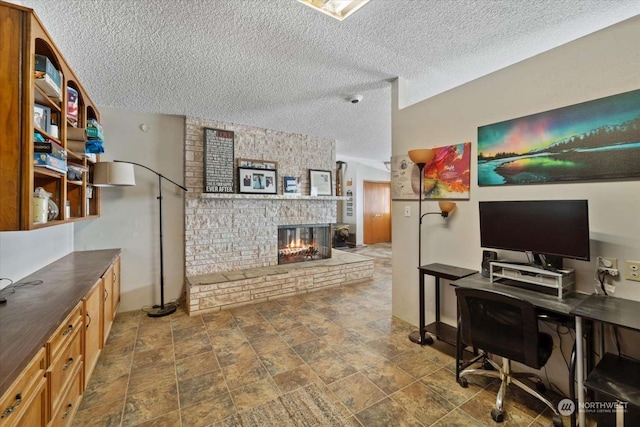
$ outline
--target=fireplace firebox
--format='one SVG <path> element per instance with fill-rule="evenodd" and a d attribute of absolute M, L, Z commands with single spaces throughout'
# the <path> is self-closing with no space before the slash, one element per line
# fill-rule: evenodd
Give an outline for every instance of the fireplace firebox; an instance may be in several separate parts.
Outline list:
<path fill-rule="evenodd" d="M 324 259 L 331 258 L 331 228 L 330 224 L 301 224 L 299 225 L 288 225 L 278 226 L 278 264 L 284 264 Z"/>

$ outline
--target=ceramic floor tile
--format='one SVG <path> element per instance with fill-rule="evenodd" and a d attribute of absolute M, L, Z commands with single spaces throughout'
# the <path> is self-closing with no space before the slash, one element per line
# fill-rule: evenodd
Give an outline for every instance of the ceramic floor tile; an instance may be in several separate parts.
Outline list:
<path fill-rule="evenodd" d="M 335 353 L 309 363 L 310 367 L 322 380 L 327 385 L 353 374 L 358 371 L 352 366 L 342 357 L 339 354 Z"/>
<path fill-rule="evenodd" d="M 363 426 L 387 426 L 410 427 L 423 427 L 423 424 L 405 410 L 396 402 L 390 398 L 386 398 L 381 401 L 376 403 L 354 415 Z"/>
<path fill-rule="evenodd" d="M 191 406 L 207 398 L 226 393 L 228 389 L 221 371 L 214 371 L 186 379 L 178 382 L 178 386 L 180 397 L 180 404 L 182 409 Z"/>
<path fill-rule="evenodd" d="M 417 419 L 419 419 L 424 425 L 429 425 L 437 421 L 455 408 L 455 406 L 449 402 L 442 396 L 434 392 L 421 383 L 417 381 L 390 395 L 391 398 L 398 403 Z"/>
<path fill-rule="evenodd" d="M 180 411 L 177 410 L 158 417 L 148 421 L 136 425 L 136 427 L 182 427 L 180 416 Z"/>
<path fill-rule="evenodd" d="M 259 357 L 261 361 L 268 371 L 270 375 L 274 376 L 280 373 L 288 371 L 305 363 L 303 361 L 291 348 L 284 348 L 274 352 L 261 355 Z"/>
<path fill-rule="evenodd" d="M 216 395 L 212 397 L 208 397 L 181 411 L 182 423 L 182 427 L 200 427 L 209 426 L 214 423 L 222 420 L 235 413 L 235 408 L 231 396 L 227 391 Z"/>
<path fill-rule="evenodd" d="M 413 382 L 415 378 L 403 371 L 395 365 L 387 361 L 385 361 L 370 368 L 363 372 L 366 378 L 367 378 L 379 388 L 387 394 L 391 394 Z"/>
<path fill-rule="evenodd" d="M 353 414 L 357 413 L 385 397 L 385 394 L 362 374 L 358 373 L 335 382 L 328 387 Z"/>
<path fill-rule="evenodd" d="M 71 425 L 74 427 L 87 427 L 91 426 L 102 427 L 116 427 L 121 425 L 124 402 L 124 398 L 106 403 L 102 403 L 98 406 L 94 406 L 88 409 L 83 409 L 82 403 L 79 411 L 76 414 Z"/>
<path fill-rule="evenodd" d="M 275 398 L 281 394 L 278 388 L 271 378 L 268 378 L 255 382 L 235 390 L 231 391 L 231 394 L 237 410 L 242 411 L 255 407 Z"/>
<path fill-rule="evenodd" d="M 407 335 L 416 326 L 391 316 L 391 244 L 381 244 L 354 249 L 374 259 L 374 279 L 368 282 L 323 290 L 191 317 L 182 307 L 169 317 L 151 318 L 141 311 L 118 313 L 72 425 L 77 426 L 121 426 L 200 427 L 221 422 L 238 411 L 243 411 L 312 383 L 325 393 L 353 426 L 465 426 L 494 425 L 489 413 L 495 402 L 495 383 L 470 378 L 471 385 L 466 390 L 455 383 L 454 347 L 436 340 L 432 346 L 418 346 L 408 340 Z M 504 425 L 537 427 L 551 424 L 551 412 L 539 403 L 511 387 L 507 395 Z"/>
<path fill-rule="evenodd" d="M 177 389 L 175 384 L 158 387 L 135 394 L 126 396 L 125 407 L 123 419 L 123 426 L 133 426 L 153 419 L 170 412 L 179 410 Z"/>
<path fill-rule="evenodd" d="M 229 390 L 233 390 L 268 377 L 268 373 L 260 360 L 257 358 L 230 365 L 222 368 L 222 372 L 225 378 Z"/>
<path fill-rule="evenodd" d="M 312 333 L 310 329 L 305 326 L 301 326 L 284 331 L 280 332 L 280 335 L 285 342 L 291 346 L 293 346 L 310 341 L 319 338 L 314 334 Z"/>
<path fill-rule="evenodd" d="M 176 360 L 176 373 L 179 381 L 208 372 L 211 372 L 220 369 L 217 359 L 213 351 L 209 351 L 192 356 L 190 356 Z"/>
<path fill-rule="evenodd" d="M 320 384 L 324 383 L 308 365 L 304 364 L 287 371 L 274 375 L 272 379 L 283 394 L 294 390 L 312 383 Z"/>

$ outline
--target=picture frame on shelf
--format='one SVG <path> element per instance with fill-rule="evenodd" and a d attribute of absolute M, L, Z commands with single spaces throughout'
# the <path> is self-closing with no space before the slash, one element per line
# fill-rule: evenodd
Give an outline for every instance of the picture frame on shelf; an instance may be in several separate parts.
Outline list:
<path fill-rule="evenodd" d="M 259 169 L 277 170 L 278 163 L 274 161 L 237 158 L 237 166 L 240 167 Z"/>
<path fill-rule="evenodd" d="M 244 194 L 277 194 L 277 170 L 243 167 L 238 167 L 238 183 L 239 193 Z"/>
<path fill-rule="evenodd" d="M 34 127 L 35 127 L 47 133 L 50 133 L 51 127 L 51 112 L 50 108 L 36 103 L 34 103 Z"/>
<path fill-rule="evenodd" d="M 332 180 L 331 171 L 325 170 L 319 170 L 309 169 L 310 194 L 313 196 L 333 196 L 333 187 Z"/>
<path fill-rule="evenodd" d="M 290 176 L 286 176 L 284 177 L 283 178 L 283 194 L 299 194 L 300 189 L 298 185 L 298 179 L 295 177 Z"/>

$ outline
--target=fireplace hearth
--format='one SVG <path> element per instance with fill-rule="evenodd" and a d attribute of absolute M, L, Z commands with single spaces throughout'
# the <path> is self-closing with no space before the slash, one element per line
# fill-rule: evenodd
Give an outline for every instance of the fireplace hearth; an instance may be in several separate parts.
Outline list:
<path fill-rule="evenodd" d="M 284 264 L 324 259 L 331 258 L 331 228 L 330 224 L 300 224 L 298 225 L 288 225 L 278 226 L 278 264 Z"/>

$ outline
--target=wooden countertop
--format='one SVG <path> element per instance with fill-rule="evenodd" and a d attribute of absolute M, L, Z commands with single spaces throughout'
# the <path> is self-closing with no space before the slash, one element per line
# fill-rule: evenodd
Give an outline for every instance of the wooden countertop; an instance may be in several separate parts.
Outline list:
<path fill-rule="evenodd" d="M 42 280 L 42 285 L 19 287 L 15 289 L 15 293 L 5 295 L 8 303 L 0 305 L 0 395 L 1 397 L 39 350 L 47 341 L 66 317 L 96 283 L 120 253 L 120 249 L 108 249 L 104 250 L 80 251 L 71 253 L 20 280 L 17 284 L 38 280 Z"/>

